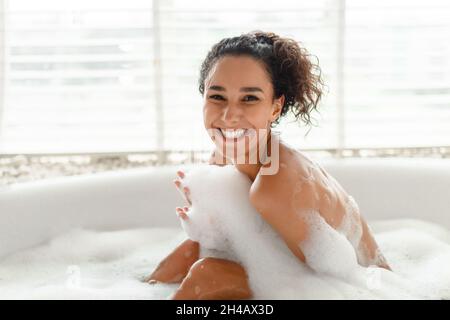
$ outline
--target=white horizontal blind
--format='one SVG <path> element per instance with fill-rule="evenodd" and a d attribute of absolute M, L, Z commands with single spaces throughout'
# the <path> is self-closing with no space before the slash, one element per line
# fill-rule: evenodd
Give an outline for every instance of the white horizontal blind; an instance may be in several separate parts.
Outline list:
<path fill-rule="evenodd" d="M 154 100 L 152 24 L 152 2 L 139 0 L 116 1 L 44 0 L 37 1 L 9 0 L 5 16 L 6 29 L 2 31 L 6 47 L 7 89 L 3 94 L 5 98 L 2 141 L 2 152 L 79 152 L 146 149 L 155 148 Z"/>
<path fill-rule="evenodd" d="M 313 127 L 308 136 L 304 138 L 305 129 L 284 121 L 280 128 L 287 142 L 303 148 L 330 148 L 338 146 L 338 127 L 343 126 L 343 146 L 352 147 L 430 145 L 450 145 L 449 106 L 450 97 L 449 26 L 450 7 L 445 0 L 415 1 L 331 0 L 309 1 L 282 0 L 276 2 L 248 1 L 205 1 L 160 0 L 154 4 L 151 0 L 105 1 L 9 0 L 0 34 L 0 43 L 5 53 L 0 73 L 5 74 L 4 89 L 0 94 L 0 152 L 69 152 L 153 150 L 159 147 L 168 150 L 210 149 L 210 143 L 202 125 L 202 103 L 197 84 L 200 65 L 212 45 L 224 37 L 234 36 L 256 29 L 271 31 L 296 39 L 313 54 L 317 56 L 329 91 L 319 106 L 320 113 L 311 114 L 320 127 Z M 344 109 L 345 121 L 338 120 L 338 105 Z M 345 16 L 339 13 L 339 4 L 344 4 Z M 338 71 L 343 69 L 343 78 L 339 83 Z M 159 21 L 153 21 L 155 7 Z M 163 128 L 162 137 L 158 137 L 158 128 Z"/>
<path fill-rule="evenodd" d="M 202 0 L 203 1 L 162 1 L 161 21 L 164 79 L 164 95 L 165 143 L 169 148 L 184 149 L 210 148 L 209 138 L 205 133 L 202 118 L 202 102 L 197 83 L 200 66 L 211 46 L 223 38 L 236 36 L 257 29 L 278 33 L 299 40 L 312 53 L 319 56 L 326 80 L 330 86 L 334 85 L 336 62 L 336 30 L 337 18 L 336 1 L 325 1 L 303 2 L 285 0 L 275 2 L 253 1 L 230 1 L 222 2 Z M 320 130 L 315 127 L 309 134 L 306 141 L 303 136 L 306 131 L 295 124 L 280 126 L 284 137 L 291 143 L 298 146 L 319 147 L 332 147 L 336 145 L 335 132 L 336 124 L 334 115 L 336 111 L 334 107 L 335 91 L 325 98 L 321 106 L 323 119 L 317 112 L 313 114 L 321 126 Z"/>
<path fill-rule="evenodd" d="M 329 49 L 334 47 L 334 22 L 333 1 L 319 1 L 312 4 L 299 4 L 294 1 L 281 1 L 275 9 L 273 4 L 249 1 L 242 5 L 238 0 L 222 3 L 206 1 L 160 1 L 158 30 L 161 76 L 157 84 L 154 80 L 153 55 L 155 51 L 152 1 L 64 1 L 48 0 L 36 2 L 24 0 L 9 1 L 5 36 L 8 59 L 8 88 L 4 94 L 6 98 L 1 151 L 10 153 L 27 152 L 68 152 L 153 150 L 159 146 L 171 150 L 209 149 L 211 145 L 203 128 L 202 115 L 202 102 L 197 86 L 200 65 L 210 47 L 222 38 L 257 29 L 270 30 L 302 40 L 311 51 L 320 56 L 321 62 L 332 79 L 333 73 L 333 53 Z M 314 144 L 332 146 L 333 121 L 320 132 L 322 138 L 313 140 Z M 158 141 L 157 126 L 158 112 L 162 112 L 163 141 Z M 163 92 L 158 101 L 155 90 L 159 86 Z M 301 138 L 294 125 L 294 142 Z"/>
<path fill-rule="evenodd" d="M 398 0 L 394 1 L 356 0 L 346 0 L 345 82 L 346 128 L 346 145 L 350 147 L 415 146 L 450 145 L 450 2 L 445 0 Z"/>

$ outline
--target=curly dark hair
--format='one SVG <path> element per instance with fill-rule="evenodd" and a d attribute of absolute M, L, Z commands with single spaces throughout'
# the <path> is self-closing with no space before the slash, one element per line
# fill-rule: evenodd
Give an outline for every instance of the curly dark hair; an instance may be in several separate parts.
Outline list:
<path fill-rule="evenodd" d="M 274 90 L 274 100 L 285 94 L 285 101 L 279 118 L 272 123 L 272 127 L 278 125 L 281 117 L 285 116 L 289 110 L 294 114 L 296 120 L 303 120 L 306 125 L 311 124 L 310 114 L 317 106 L 321 97 L 324 84 L 321 75 L 321 70 L 318 64 L 318 57 L 316 65 L 308 59 L 311 55 L 294 40 L 289 38 L 283 38 L 272 32 L 265 32 L 257 30 L 239 36 L 222 39 L 211 48 L 201 66 L 199 82 L 199 92 L 204 95 L 204 83 L 215 63 L 221 58 L 227 55 L 235 56 L 248 55 L 262 62 L 270 77 Z"/>

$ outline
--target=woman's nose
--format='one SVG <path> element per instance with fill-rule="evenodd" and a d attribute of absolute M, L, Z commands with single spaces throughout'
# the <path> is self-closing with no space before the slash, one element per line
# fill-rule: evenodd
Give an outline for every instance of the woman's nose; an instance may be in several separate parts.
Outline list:
<path fill-rule="evenodd" d="M 229 105 L 225 107 L 222 115 L 222 120 L 226 123 L 235 123 L 239 122 L 242 116 L 242 110 L 237 106 L 231 105 Z"/>

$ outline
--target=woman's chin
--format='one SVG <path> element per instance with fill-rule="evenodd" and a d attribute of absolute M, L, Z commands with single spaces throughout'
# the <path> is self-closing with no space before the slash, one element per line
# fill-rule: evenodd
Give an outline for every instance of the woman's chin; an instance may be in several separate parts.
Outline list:
<path fill-rule="evenodd" d="M 223 163 L 226 159 L 226 164 L 257 164 L 258 155 L 257 152 L 253 152 L 253 157 L 250 157 L 251 152 L 249 152 L 247 148 L 246 151 L 242 151 L 241 153 L 231 152 L 232 148 L 229 152 L 224 152 L 220 151 L 220 150 L 216 144 L 216 149 L 215 153 L 216 159 L 217 159 Z"/>

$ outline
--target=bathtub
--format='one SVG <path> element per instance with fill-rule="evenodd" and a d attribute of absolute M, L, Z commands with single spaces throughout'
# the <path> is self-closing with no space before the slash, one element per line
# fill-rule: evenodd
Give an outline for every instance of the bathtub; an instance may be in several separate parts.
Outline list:
<path fill-rule="evenodd" d="M 0 259 L 20 250 L 38 245 L 53 237 L 76 228 L 99 230 L 116 230 L 153 227 L 172 228 L 182 228 L 173 208 L 184 204 L 172 181 L 179 166 L 166 166 L 123 170 L 119 171 L 50 179 L 1 187 L 0 192 Z M 402 159 L 370 158 L 368 159 L 330 159 L 316 160 L 333 176 L 337 179 L 347 192 L 353 196 L 359 205 L 362 214 L 369 221 L 406 218 L 426 220 L 450 228 L 450 159 Z"/>

